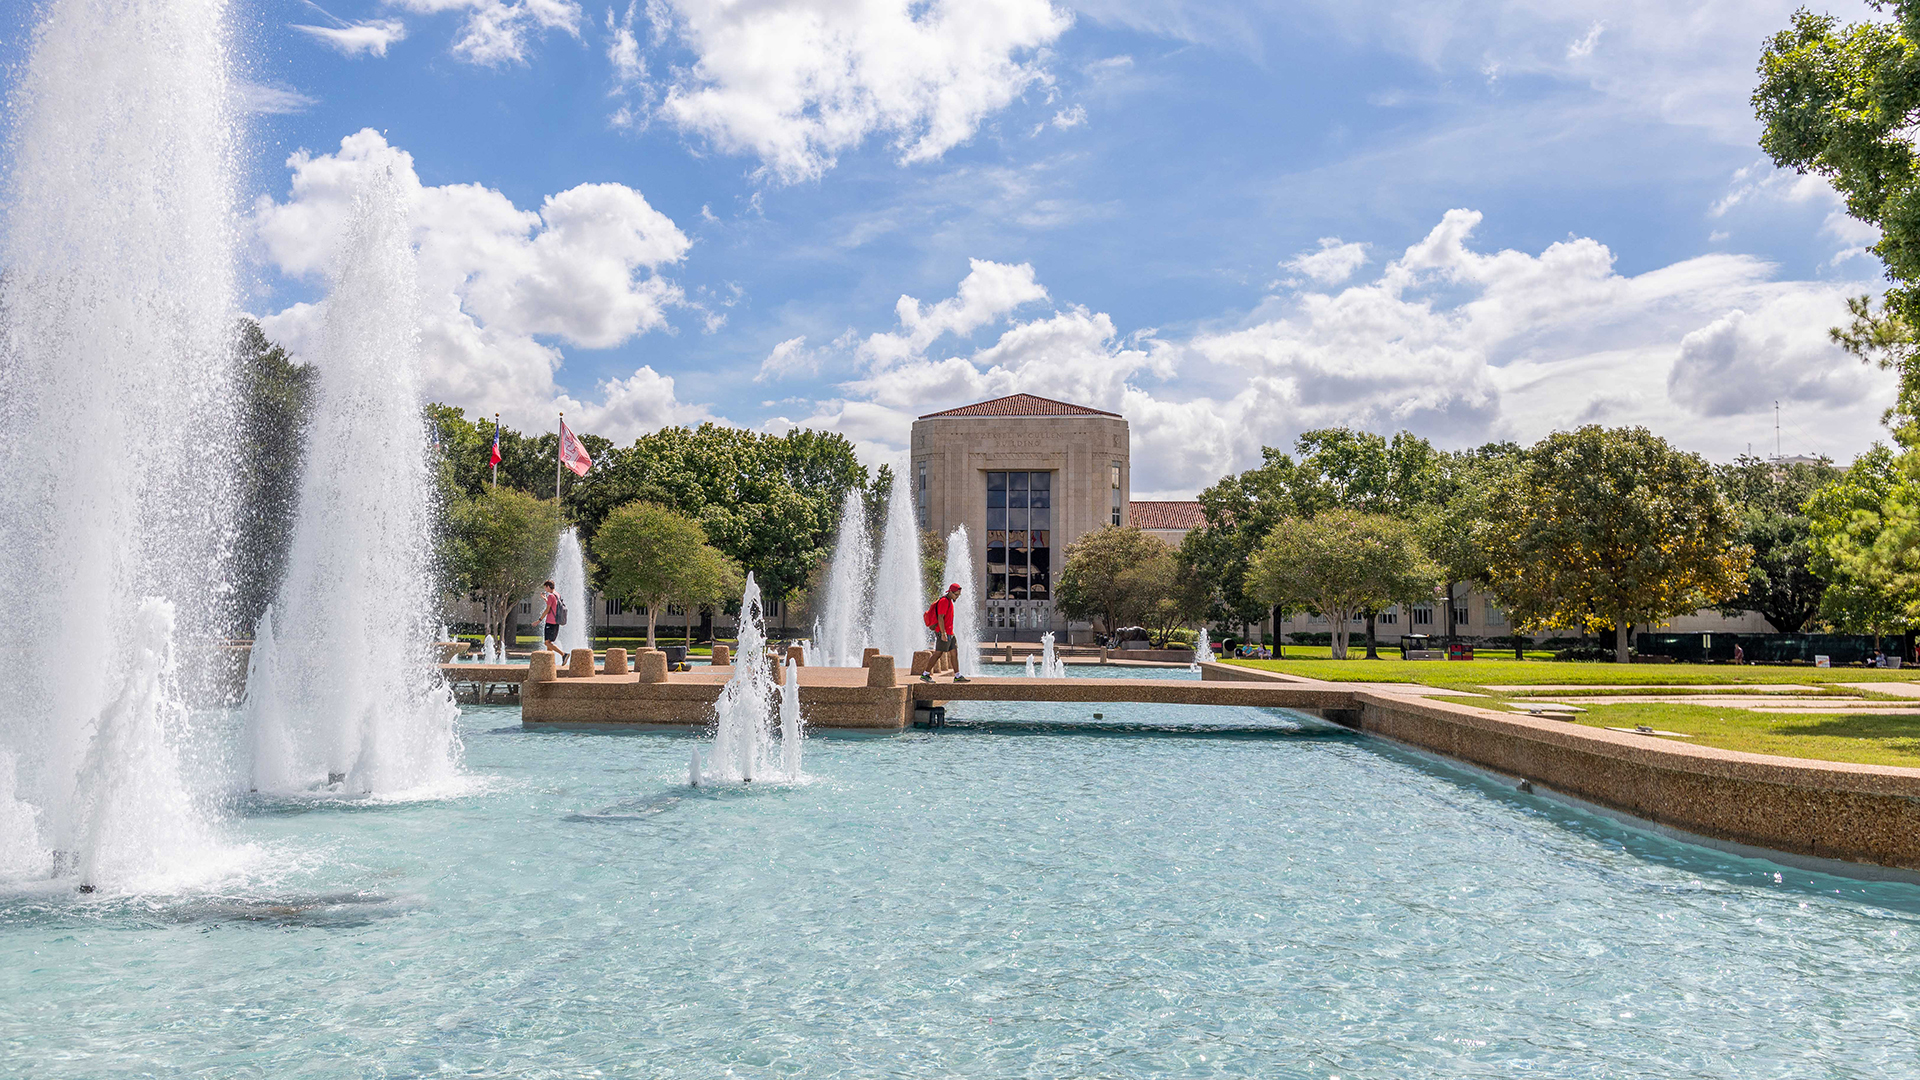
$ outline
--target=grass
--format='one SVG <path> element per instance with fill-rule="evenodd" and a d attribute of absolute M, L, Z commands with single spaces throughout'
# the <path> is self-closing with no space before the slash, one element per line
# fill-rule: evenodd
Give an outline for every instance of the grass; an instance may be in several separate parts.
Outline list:
<path fill-rule="evenodd" d="M 1335 660 L 1322 656 L 1294 660 L 1295 647 L 1287 660 L 1234 660 L 1229 663 L 1330 681 L 1405 682 L 1444 688 L 1476 691 L 1488 685 L 1578 685 L 1591 686 L 1753 684 L 1826 684 L 1879 681 L 1898 682 L 1920 679 L 1920 669 L 1894 671 L 1875 668 L 1681 664 L 1619 664 L 1541 660 L 1479 659 L 1471 661 Z"/>
<path fill-rule="evenodd" d="M 1563 685 L 1588 687 L 1682 685 L 1765 685 L 1798 684 L 1821 687 L 1844 683 L 1920 681 L 1920 669 L 1895 671 L 1867 668 L 1682 664 L 1624 665 L 1543 660 L 1477 659 L 1473 661 L 1331 660 L 1322 649 L 1320 657 L 1280 660 L 1234 660 L 1233 664 L 1331 681 L 1401 682 L 1487 694 L 1471 703 L 1498 710 L 1529 700 L 1525 695 L 1485 690 L 1489 685 Z M 1826 695 L 1904 701 L 1916 710 L 1912 715 L 1778 714 L 1702 705 L 1644 702 L 1583 706 L 1573 723 L 1595 727 L 1650 727 L 1695 736 L 1679 742 L 1739 751 L 1850 763 L 1920 767 L 1920 702 L 1837 687 Z M 1765 699 L 1791 698 L 1792 694 L 1765 694 Z M 1308 650 L 1289 647 L 1289 655 Z"/>

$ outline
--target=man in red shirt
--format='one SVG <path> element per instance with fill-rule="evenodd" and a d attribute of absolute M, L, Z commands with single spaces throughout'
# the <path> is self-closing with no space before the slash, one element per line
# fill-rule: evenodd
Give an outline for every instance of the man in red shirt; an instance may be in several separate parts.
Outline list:
<path fill-rule="evenodd" d="M 963 589 L 957 582 L 949 585 L 947 592 L 935 601 L 925 615 L 926 624 L 935 631 L 934 655 L 928 670 L 920 675 L 923 682 L 934 682 L 934 674 L 944 670 L 954 671 L 954 682 L 969 682 L 968 678 L 959 673 L 957 643 L 954 633 L 954 604 Z"/>
<path fill-rule="evenodd" d="M 555 653 L 560 660 L 565 660 L 566 653 L 556 644 L 559 630 L 559 599 L 553 580 L 543 581 L 544 595 L 544 611 L 543 618 L 544 648 Z"/>

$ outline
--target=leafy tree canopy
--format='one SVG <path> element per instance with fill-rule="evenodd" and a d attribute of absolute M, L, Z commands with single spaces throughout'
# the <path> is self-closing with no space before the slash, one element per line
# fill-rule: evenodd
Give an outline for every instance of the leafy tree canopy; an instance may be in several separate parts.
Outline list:
<path fill-rule="evenodd" d="M 1057 606 L 1072 619 L 1100 619 L 1108 634 L 1122 626 L 1144 624 L 1155 607 L 1173 593 L 1177 574 L 1172 548 L 1156 537 L 1135 527 L 1107 526 L 1087 533 L 1068 545 L 1055 590 Z"/>
<path fill-rule="evenodd" d="M 509 487 L 489 488 L 454 503 L 449 514 L 449 541 L 443 549 L 452 586 L 458 591 L 478 594 L 482 602 L 487 631 L 501 641 L 514 603 L 531 597 L 551 569 L 557 547 L 560 522 L 557 504 Z"/>
<path fill-rule="evenodd" d="M 1751 551 L 1735 539 L 1739 522 L 1703 458 L 1679 451 L 1643 428 L 1608 429 L 1593 425 L 1548 436 L 1521 456 L 1517 468 L 1500 477 L 1486 500 L 1486 517 L 1477 528 L 1491 591 L 1515 618 L 1516 627 L 1612 625 L 1619 661 L 1627 661 L 1629 626 L 1686 614 L 1734 596 L 1745 586 Z"/>
<path fill-rule="evenodd" d="M 626 603 L 646 606 L 649 648 L 654 646 L 657 615 L 664 604 L 677 603 L 689 608 L 697 605 L 718 604 L 739 593 L 743 577 L 731 560 L 708 543 L 706 533 L 697 521 L 670 508 L 638 501 L 615 509 L 604 519 L 591 544 L 597 574 L 607 595 Z"/>
<path fill-rule="evenodd" d="M 1813 493 L 1804 506 L 1809 522 L 1810 570 L 1830 583 L 1820 599 L 1819 618 L 1841 632 L 1880 634 L 1906 630 L 1920 621 L 1920 570 L 1915 566 L 1916 536 L 1920 534 L 1920 493 L 1909 470 L 1908 455 L 1896 456 L 1888 447 L 1878 444 L 1836 479 Z"/>
<path fill-rule="evenodd" d="M 1749 610 L 1761 613 L 1777 632 L 1801 632 L 1817 614 L 1828 582 L 1812 569 L 1811 522 L 1802 508 L 1815 492 L 1842 474 L 1828 462 L 1779 464 L 1743 455 L 1732 464 L 1717 468 L 1716 477 L 1738 516 L 1737 540 L 1754 551 L 1744 590 L 1721 605 L 1727 615 Z"/>
<path fill-rule="evenodd" d="M 1347 654 L 1346 627 L 1357 614 L 1395 604 L 1411 604 L 1428 594 L 1439 578 L 1438 570 L 1421 550 L 1414 525 L 1406 519 L 1336 507 L 1314 516 L 1285 518 L 1272 529 L 1252 558 L 1248 576 L 1251 589 L 1263 602 L 1286 608 L 1306 608 L 1327 616 L 1333 629 L 1333 658 L 1344 659 Z"/>

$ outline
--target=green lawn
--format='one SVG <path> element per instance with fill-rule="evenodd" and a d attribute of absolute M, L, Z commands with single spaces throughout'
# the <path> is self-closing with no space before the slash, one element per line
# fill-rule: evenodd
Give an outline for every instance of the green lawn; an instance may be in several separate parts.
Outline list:
<path fill-rule="evenodd" d="M 1920 669 L 1891 671 L 1877 669 L 1673 664 L 1626 665 L 1509 659 L 1464 661 L 1336 660 L 1320 657 L 1307 659 L 1229 661 L 1234 664 L 1331 681 L 1404 682 L 1488 694 L 1486 698 L 1467 699 L 1472 704 L 1500 711 L 1528 699 L 1522 695 L 1484 690 L 1489 685 L 1647 686 L 1676 685 L 1798 684 L 1824 686 L 1841 683 L 1920 681 Z M 1914 715 L 1884 716 L 1834 714 L 1785 715 L 1689 704 L 1643 702 L 1586 706 L 1572 723 L 1598 727 L 1650 727 L 1695 736 L 1682 742 L 1748 752 L 1854 763 L 1920 767 L 1920 701 L 1906 700 L 1914 706 Z M 1838 689 L 1826 694 L 1895 700 L 1893 696 Z M 1789 698 L 1793 695 L 1767 694 L 1766 698 Z"/>
<path fill-rule="evenodd" d="M 1472 661 L 1334 660 L 1322 656 L 1303 659 L 1290 658 L 1298 650 L 1290 647 L 1287 660 L 1233 660 L 1228 663 L 1331 681 L 1408 682 L 1453 689 L 1474 690 L 1490 685 L 1555 684 L 1578 685 L 1656 685 L 1766 683 L 1822 684 L 1851 682 L 1920 680 L 1920 668 L 1895 671 L 1861 667 L 1823 668 L 1788 666 L 1673 664 L 1619 664 L 1544 660 L 1478 659 Z"/>

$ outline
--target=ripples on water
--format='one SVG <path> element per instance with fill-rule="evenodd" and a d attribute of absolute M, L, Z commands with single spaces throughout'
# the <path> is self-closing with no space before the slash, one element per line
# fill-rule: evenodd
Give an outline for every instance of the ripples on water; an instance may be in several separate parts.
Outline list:
<path fill-rule="evenodd" d="M 1670 842 L 1476 780 L 1452 768 L 1283 713 L 1128 705 L 1051 707 L 956 704 L 949 729 L 884 738 L 815 738 L 807 750 L 807 784 L 687 789 L 687 736 L 520 733 L 513 709 L 468 709 L 467 767 L 488 782 L 451 799 L 366 807 L 273 803 L 246 806 L 235 830 L 273 856 L 255 878 L 198 896 L 0 898 L 0 1074 L 61 1077 L 712 1076 L 1891 1077 L 1915 1074 L 1920 888 L 1831 878 Z"/>

